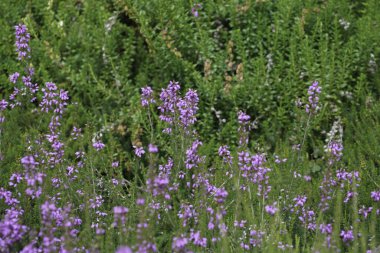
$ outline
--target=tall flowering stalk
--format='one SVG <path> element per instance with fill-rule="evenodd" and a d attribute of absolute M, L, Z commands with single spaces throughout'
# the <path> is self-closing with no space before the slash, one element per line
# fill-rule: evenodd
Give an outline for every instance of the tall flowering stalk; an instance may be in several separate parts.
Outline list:
<path fill-rule="evenodd" d="M 198 108 L 198 104 L 199 100 L 198 95 L 196 91 L 190 89 L 182 99 L 178 93 L 180 89 L 179 83 L 171 81 L 170 82 L 167 88 L 162 90 L 160 96 L 161 104 L 158 108 L 160 111 L 160 120 L 168 123 L 169 127 L 163 130 L 166 133 L 172 133 L 172 127 L 177 126 L 189 133 L 189 127 L 196 122 L 196 115 Z"/>
<path fill-rule="evenodd" d="M 34 74 L 34 68 L 29 66 L 29 60 L 31 56 L 30 55 L 31 50 L 29 45 L 30 35 L 27 28 L 24 24 L 20 24 L 15 26 L 15 34 L 16 40 L 15 44 L 16 48 L 16 51 L 18 55 L 18 60 L 23 63 L 24 63 L 25 67 L 25 75 L 21 76 L 21 80 L 24 86 L 18 87 L 16 85 L 21 75 L 18 71 L 14 73 L 9 76 L 9 81 L 15 85 L 13 93 L 10 95 L 9 100 L 11 101 L 10 106 L 12 109 L 16 106 L 20 106 L 22 102 L 17 99 L 18 95 L 25 96 L 28 94 L 31 98 L 31 102 L 37 100 L 36 93 L 39 89 L 39 85 L 32 82 L 32 78 Z"/>
<path fill-rule="evenodd" d="M 305 106 L 305 110 L 307 114 L 307 118 L 306 125 L 304 128 L 304 132 L 303 135 L 302 140 L 298 148 L 298 156 L 297 161 L 299 161 L 302 150 L 304 147 L 304 145 L 309 128 L 312 117 L 317 114 L 317 113 L 320 109 L 319 102 L 319 96 L 321 92 L 322 89 L 318 81 L 314 81 L 312 85 L 308 87 L 308 101 Z"/>

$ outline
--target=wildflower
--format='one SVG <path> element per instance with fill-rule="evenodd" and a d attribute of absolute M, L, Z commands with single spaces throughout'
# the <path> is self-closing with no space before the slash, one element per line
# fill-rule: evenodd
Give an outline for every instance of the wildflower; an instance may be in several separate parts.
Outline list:
<path fill-rule="evenodd" d="M 7 101 L 3 99 L 3 100 L 0 101 L 0 111 L 1 111 L 5 110 L 8 104 L 8 102 Z"/>
<path fill-rule="evenodd" d="M 346 230 L 348 231 L 342 230 L 340 234 L 341 239 L 342 237 L 343 242 L 348 243 L 354 240 L 354 235 L 352 230 Z"/>
<path fill-rule="evenodd" d="M 309 87 L 308 92 L 308 96 L 309 94 L 308 101 L 309 102 L 306 106 L 306 112 L 309 114 L 314 114 L 320 109 L 318 106 L 319 98 L 318 96 L 321 92 L 321 87 L 320 87 L 318 82 L 316 81 Z"/>
<path fill-rule="evenodd" d="M 114 221 L 113 225 L 116 227 L 118 225 L 119 221 L 122 226 L 124 226 L 126 222 L 126 214 L 128 213 L 129 209 L 125 207 L 121 206 L 116 206 L 113 208 L 114 216 Z"/>
<path fill-rule="evenodd" d="M 148 151 L 151 153 L 157 153 L 158 151 L 158 147 L 156 145 L 150 144 L 148 146 Z"/>
<path fill-rule="evenodd" d="M 100 141 L 99 140 L 93 143 L 93 147 L 98 151 L 102 150 L 105 146 L 105 144 L 104 144 Z"/>
<path fill-rule="evenodd" d="M 214 197 L 217 203 L 222 204 L 220 203 L 224 203 L 228 195 L 228 192 L 223 188 L 215 188 L 214 193 Z"/>
<path fill-rule="evenodd" d="M 350 26 L 350 22 L 346 21 L 345 19 L 341 18 L 340 20 L 339 18 L 339 23 L 343 28 L 344 30 L 348 30 Z"/>
<path fill-rule="evenodd" d="M 11 209 L 6 209 L 4 217 L 0 221 L 0 247 L 4 252 L 8 252 L 13 248 L 15 244 L 23 238 L 26 233 L 28 229 L 26 225 L 22 225 L 22 219 L 23 211 L 13 207 L 9 208 Z"/>
<path fill-rule="evenodd" d="M 380 202 L 380 191 L 372 191 L 371 194 L 371 198 L 376 202 Z"/>
<path fill-rule="evenodd" d="M 25 169 L 34 169 L 38 164 L 35 160 L 33 156 L 26 156 L 21 159 L 21 162 Z"/>
<path fill-rule="evenodd" d="M 300 206 L 298 207 L 303 207 L 306 202 L 307 198 L 308 197 L 299 195 L 297 197 L 292 200 L 296 202 L 294 206 L 295 207 Z"/>
<path fill-rule="evenodd" d="M 364 215 L 362 216 L 366 219 L 371 212 L 372 212 L 373 208 L 371 207 L 365 208 L 365 206 L 364 206 L 360 209 L 359 209 L 358 213 L 362 215 Z"/>
<path fill-rule="evenodd" d="M 229 147 L 226 145 L 219 147 L 218 153 L 220 157 L 223 157 L 223 160 L 225 163 L 232 164 L 232 157 L 230 151 L 229 152 Z"/>
<path fill-rule="evenodd" d="M 130 249 L 128 246 L 121 246 L 119 247 L 118 248 L 115 253 L 132 253 L 131 247 Z"/>
<path fill-rule="evenodd" d="M 142 157 L 143 154 L 145 154 L 145 152 L 143 148 L 141 147 L 139 147 L 133 146 L 135 150 L 134 153 L 135 151 L 136 156 L 141 157 Z"/>
<path fill-rule="evenodd" d="M 179 114 L 179 119 L 183 126 L 185 130 L 186 129 L 191 125 L 195 123 L 197 119 L 196 119 L 195 115 L 198 109 L 197 105 L 199 100 L 198 96 L 196 91 L 190 89 L 186 94 L 184 98 L 178 100 L 177 105 L 180 115 Z"/>
<path fill-rule="evenodd" d="M 183 249 L 184 251 L 186 245 L 189 243 L 189 239 L 182 235 L 179 237 L 174 237 L 173 239 L 172 246 L 172 250 L 175 252 L 183 252 Z"/>
<path fill-rule="evenodd" d="M 251 117 L 243 112 L 239 110 L 238 114 L 239 130 L 238 128 L 239 136 L 239 145 L 248 144 L 249 138 L 249 132 L 251 129 L 252 125 L 250 121 Z"/>
<path fill-rule="evenodd" d="M 193 16 L 197 18 L 199 15 L 198 9 L 199 11 L 202 7 L 202 5 L 198 3 L 199 4 L 194 4 L 191 10 L 191 12 L 193 15 Z"/>
<path fill-rule="evenodd" d="M 198 148 L 202 145 L 202 142 L 198 141 L 200 140 L 195 140 L 192 144 L 192 145 L 186 152 L 186 158 L 185 165 L 187 169 L 192 169 L 193 167 L 197 167 L 197 166 L 201 161 L 202 160 L 200 156 L 197 153 Z"/>
<path fill-rule="evenodd" d="M 26 26 L 22 24 L 20 24 L 15 26 L 15 31 L 16 41 L 15 43 L 16 47 L 16 51 L 18 54 L 18 60 L 20 60 L 20 61 L 26 58 L 30 58 L 30 55 L 27 54 L 30 52 L 29 42 L 30 38 L 30 34 L 29 34 Z"/>
<path fill-rule="evenodd" d="M 14 72 L 16 73 L 11 74 L 9 77 L 10 82 L 14 83 L 14 85 L 17 81 L 20 75 L 18 72 Z"/>
<path fill-rule="evenodd" d="M 319 228 L 321 233 L 324 234 L 332 234 L 332 224 L 320 224 L 320 227 Z"/>
<path fill-rule="evenodd" d="M 155 101 L 153 97 L 153 91 L 151 87 L 147 86 L 143 88 L 141 88 L 142 94 L 141 99 L 141 103 L 143 107 L 147 107 L 150 104 L 155 103 Z"/>
<path fill-rule="evenodd" d="M 269 214 L 273 216 L 278 210 L 275 205 L 266 205 L 265 207 L 265 211 Z"/>

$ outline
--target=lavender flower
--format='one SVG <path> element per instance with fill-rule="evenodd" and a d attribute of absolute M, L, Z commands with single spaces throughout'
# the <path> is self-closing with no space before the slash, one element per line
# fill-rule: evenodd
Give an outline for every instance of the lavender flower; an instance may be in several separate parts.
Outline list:
<path fill-rule="evenodd" d="M 342 237 L 343 242 L 348 243 L 353 241 L 354 239 L 354 235 L 352 230 L 342 230 L 340 234 L 341 239 Z"/>
<path fill-rule="evenodd" d="M 202 7 L 202 5 L 198 3 L 199 4 L 194 4 L 194 5 L 191 10 L 191 12 L 193 15 L 193 16 L 197 18 L 199 15 L 198 9 L 199 11 Z"/>
<path fill-rule="evenodd" d="M 321 233 L 324 234 L 332 234 L 332 224 L 320 224 L 320 227 L 319 228 Z"/>
<path fill-rule="evenodd" d="M 321 93 L 321 87 L 320 87 L 318 82 L 316 81 L 309 87 L 308 92 L 308 96 L 309 94 L 308 101 L 310 103 L 306 104 L 306 112 L 309 114 L 315 114 L 320 108 L 318 107 L 319 97 L 318 95 Z"/>
<path fill-rule="evenodd" d="M 197 104 L 198 104 L 199 99 L 196 91 L 190 89 L 186 94 L 184 98 L 179 98 L 178 93 L 180 86 L 177 82 L 173 82 L 171 81 L 166 89 L 163 89 L 160 95 L 161 105 L 157 108 L 160 110 L 160 114 L 159 118 L 163 121 L 168 123 L 170 127 L 166 128 L 163 132 L 170 134 L 175 123 L 185 130 L 185 133 L 189 133 L 189 127 L 196 122 L 196 115 L 198 108 Z"/>
<path fill-rule="evenodd" d="M 34 169 L 38 164 L 35 160 L 33 156 L 29 155 L 31 156 L 26 156 L 21 159 L 21 162 L 25 169 Z"/>
<path fill-rule="evenodd" d="M 179 237 L 175 237 L 173 238 L 172 247 L 173 252 L 185 252 L 186 248 L 186 245 L 189 244 L 189 239 L 186 237 L 182 235 Z"/>
<path fill-rule="evenodd" d="M 0 101 L 0 111 L 1 111 L 5 110 L 8 104 L 8 102 L 7 101 L 3 99 L 3 100 Z"/>
<path fill-rule="evenodd" d="M 16 73 L 11 74 L 9 77 L 10 82 L 14 83 L 14 85 L 17 81 L 20 75 L 18 72 L 14 72 Z"/>
<path fill-rule="evenodd" d="M 266 205 L 265 207 L 265 211 L 269 214 L 273 216 L 278 210 L 279 209 L 275 206 L 276 202 L 274 205 Z"/>
<path fill-rule="evenodd" d="M 28 229 L 26 225 L 22 225 L 22 219 L 23 211 L 13 207 L 9 208 L 11 209 L 6 209 L 4 217 L 0 220 L 0 249 L 5 252 L 10 252 L 9 250 L 19 241 L 23 238 L 26 233 Z"/>
<path fill-rule="evenodd" d="M 15 43 L 16 47 L 16 51 L 18 54 L 18 60 L 23 60 L 26 58 L 30 58 L 30 54 L 29 56 L 30 51 L 29 42 L 30 38 L 30 34 L 29 34 L 26 26 L 22 24 L 20 24 L 15 26 L 15 31 L 16 41 Z"/>
<path fill-rule="evenodd" d="M 228 192 L 223 188 L 215 188 L 214 191 L 214 198 L 216 202 L 220 204 L 224 203 L 228 195 Z"/>
<path fill-rule="evenodd" d="M 238 128 L 239 136 L 239 144 L 240 146 L 245 145 L 247 145 L 249 140 L 249 132 L 251 129 L 251 125 L 252 125 L 250 121 L 251 117 L 243 112 L 239 110 L 238 114 L 239 130 Z"/>
<path fill-rule="evenodd" d="M 361 209 L 359 209 L 358 213 L 362 215 L 363 215 L 363 216 L 365 220 L 372 211 L 374 209 L 371 207 L 366 208 L 364 205 Z"/>
<path fill-rule="evenodd" d="M 223 160 L 225 163 L 232 164 L 232 158 L 231 154 L 229 150 L 229 147 L 226 145 L 219 147 L 218 154 L 221 157 L 223 157 Z"/>
<path fill-rule="evenodd" d="M 179 119 L 182 124 L 183 128 L 186 129 L 191 125 L 193 125 L 196 121 L 197 120 L 195 116 L 198 109 L 197 105 L 199 100 L 198 96 L 196 91 L 190 89 L 186 94 L 184 98 L 179 100 L 177 103 L 177 107 L 179 111 Z"/>
<path fill-rule="evenodd" d="M 104 144 L 100 141 L 99 140 L 93 143 L 93 147 L 98 151 L 102 150 L 105 146 L 105 144 Z"/>
<path fill-rule="evenodd" d="M 141 157 L 142 157 L 143 154 L 145 154 L 145 150 L 141 147 L 139 147 L 133 146 L 135 150 L 135 152 L 134 150 L 136 156 Z"/>
<path fill-rule="evenodd" d="M 372 191 L 371 194 L 371 198 L 376 202 L 380 202 L 380 191 Z"/>
<path fill-rule="evenodd" d="M 153 97 L 153 91 L 151 87 L 147 86 L 143 88 L 141 88 L 142 93 L 141 98 L 141 103 L 143 107 L 147 107 L 150 104 L 152 104 L 156 102 Z"/>
<path fill-rule="evenodd" d="M 202 145 L 202 141 L 201 143 L 199 140 L 197 140 L 193 142 L 191 147 L 186 151 L 186 158 L 185 165 L 187 169 L 191 169 L 198 166 L 198 165 L 202 160 L 200 156 L 197 153 L 198 148 Z"/>
<path fill-rule="evenodd" d="M 129 209 L 125 207 L 121 206 L 116 206 L 113 208 L 114 216 L 114 221 L 113 226 L 116 227 L 120 222 L 120 226 L 124 226 L 126 222 L 126 214 L 128 213 Z"/>
<path fill-rule="evenodd" d="M 298 195 L 297 197 L 292 200 L 295 202 L 296 202 L 294 206 L 295 207 L 303 207 L 307 200 L 307 197 L 305 196 Z"/>
<path fill-rule="evenodd" d="M 128 246 L 120 246 L 116 251 L 115 253 L 132 253 L 131 247 L 130 249 Z"/>
<path fill-rule="evenodd" d="M 151 153 L 157 153 L 158 151 L 158 147 L 157 146 L 153 144 L 149 144 L 148 147 L 148 151 Z"/>

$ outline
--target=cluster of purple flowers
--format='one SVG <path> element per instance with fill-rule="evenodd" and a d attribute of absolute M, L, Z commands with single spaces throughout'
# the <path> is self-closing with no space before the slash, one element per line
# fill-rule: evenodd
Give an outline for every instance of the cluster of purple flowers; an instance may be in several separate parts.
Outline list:
<path fill-rule="evenodd" d="M 202 160 L 202 159 L 197 153 L 198 149 L 202 144 L 203 143 L 198 140 L 195 140 L 192 144 L 190 148 L 186 150 L 186 159 L 185 164 L 187 169 L 191 169 L 198 166 L 198 165 Z"/>
<path fill-rule="evenodd" d="M 23 60 L 26 58 L 30 58 L 29 52 L 31 51 L 29 45 L 30 35 L 26 26 L 27 25 L 20 24 L 18 25 L 15 26 L 16 33 L 15 31 L 16 41 L 15 43 L 16 47 L 16 51 L 18 54 L 18 60 Z"/>
<path fill-rule="evenodd" d="M 184 129 L 187 133 L 190 126 L 196 122 L 196 115 L 198 108 L 198 103 L 199 99 L 196 91 L 190 89 L 183 98 L 179 97 L 178 93 L 180 89 L 180 85 L 176 82 L 171 81 L 166 89 L 162 89 L 160 96 L 161 104 L 158 108 L 160 111 L 160 119 L 165 122 L 166 122 L 171 126 L 163 130 L 166 133 L 171 133 L 173 125 L 177 125 Z"/>
<path fill-rule="evenodd" d="M 238 114 L 239 130 L 238 128 L 239 136 L 239 144 L 240 146 L 247 145 L 249 141 L 249 131 L 251 130 L 252 124 L 250 121 L 251 119 L 251 117 L 245 113 L 241 111 L 239 111 Z"/>
<path fill-rule="evenodd" d="M 228 164 L 232 165 L 232 160 L 233 160 L 232 158 L 230 150 L 229 152 L 229 147 L 226 145 L 219 147 L 218 154 L 221 158 L 222 157 L 224 162 Z"/>
<path fill-rule="evenodd" d="M 141 98 L 141 103 L 143 107 L 146 107 L 150 105 L 148 104 L 152 104 L 156 102 L 153 97 L 153 91 L 151 87 L 148 86 L 141 89 L 142 93 Z"/>
<path fill-rule="evenodd" d="M 271 190 L 271 186 L 269 183 L 269 177 L 268 173 L 272 170 L 269 168 L 265 167 L 266 158 L 264 154 L 258 154 L 252 155 L 245 151 L 238 152 L 238 166 L 242 173 L 242 177 L 246 179 L 250 183 L 256 184 L 258 189 L 257 194 L 258 196 L 262 196 L 266 199 L 268 195 Z M 244 184 L 240 188 L 245 189 Z"/>
<path fill-rule="evenodd" d="M 0 187 L 0 200 L 4 200 L 5 203 L 9 208 L 5 210 L 4 217 L 0 221 L 0 249 L 3 251 L 7 251 L 11 249 L 14 244 L 21 240 L 28 231 L 28 227 L 22 224 L 22 217 L 24 213 L 23 209 L 20 208 L 19 203 L 21 202 L 12 196 L 12 192 L 6 190 Z"/>
<path fill-rule="evenodd" d="M 305 109 L 308 114 L 314 114 L 320 109 L 318 105 L 319 99 L 319 95 L 321 92 L 321 87 L 320 87 L 318 82 L 316 81 L 309 87 L 308 92 L 308 96 L 309 94 L 308 100 L 308 104 L 306 104 L 306 108 Z"/>
<path fill-rule="evenodd" d="M 202 5 L 198 3 L 199 4 L 194 4 L 191 10 L 191 12 L 193 15 L 193 16 L 197 18 L 199 16 L 199 12 L 198 12 L 202 7 Z"/>

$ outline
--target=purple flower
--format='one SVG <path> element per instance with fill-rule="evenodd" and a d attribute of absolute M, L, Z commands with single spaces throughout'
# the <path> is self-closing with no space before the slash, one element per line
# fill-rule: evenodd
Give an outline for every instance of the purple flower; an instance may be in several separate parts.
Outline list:
<path fill-rule="evenodd" d="M 172 250 L 175 252 L 185 252 L 182 250 L 184 250 L 186 246 L 189 242 L 189 241 L 190 240 L 182 235 L 179 237 L 174 237 L 173 239 L 172 246 Z"/>
<path fill-rule="evenodd" d="M 124 226 L 126 222 L 126 214 L 128 213 L 129 209 L 126 207 L 120 206 L 116 206 L 113 208 L 114 216 L 114 221 L 113 225 L 116 227 L 120 221 L 121 226 Z"/>
<path fill-rule="evenodd" d="M 228 192 L 223 188 L 215 188 L 214 191 L 214 198 L 216 202 L 220 204 L 224 203 L 228 195 Z"/>
<path fill-rule="evenodd" d="M 364 206 L 360 209 L 359 209 L 358 213 L 362 215 L 364 215 L 362 216 L 366 219 L 371 212 L 372 212 L 373 208 L 371 207 L 365 208 L 365 206 Z"/>
<path fill-rule="evenodd" d="M 139 197 L 136 201 L 136 204 L 141 206 L 145 204 L 145 199 L 140 197 L 140 199 Z"/>
<path fill-rule="evenodd" d="M 200 163 L 202 159 L 201 158 L 197 153 L 198 148 L 202 145 L 202 142 L 198 141 L 200 140 L 195 140 L 192 144 L 192 145 L 186 152 L 186 158 L 185 165 L 187 169 L 192 169 L 193 167 L 197 167 L 199 163 Z"/>
<path fill-rule="evenodd" d="M 273 216 L 278 210 L 275 205 L 266 205 L 265 207 L 265 211 L 269 214 Z"/>
<path fill-rule="evenodd" d="M 307 198 L 306 196 L 302 196 L 300 195 L 298 196 L 292 200 L 296 202 L 294 206 L 295 207 L 300 206 L 298 207 L 303 207 L 306 202 Z"/>
<path fill-rule="evenodd" d="M 170 127 L 176 124 L 185 129 L 186 133 L 190 133 L 189 132 L 188 128 L 196 122 L 196 115 L 198 108 L 198 103 L 199 99 L 196 91 L 190 89 L 183 98 L 179 97 L 178 92 L 181 86 L 176 82 L 171 81 L 166 89 L 162 89 L 160 96 L 161 104 L 158 108 L 160 111 L 159 119 L 166 122 L 171 126 L 163 130 L 163 132 L 170 134 L 172 130 Z"/>
<path fill-rule="evenodd" d="M 198 10 L 202 8 L 202 5 L 198 3 L 199 4 L 194 4 L 191 10 L 191 14 L 192 13 L 194 17 L 198 17 L 199 15 Z"/>
<path fill-rule="evenodd" d="M 3 100 L 0 101 L 0 111 L 1 111 L 5 110 L 8 104 L 8 102 L 7 101 L 3 99 Z"/>
<path fill-rule="evenodd" d="M 143 154 L 145 154 L 145 152 L 143 148 L 141 147 L 139 147 L 133 146 L 135 150 L 136 151 L 134 151 L 136 156 L 141 157 L 142 157 Z"/>
<path fill-rule="evenodd" d="M 143 88 L 141 88 L 142 93 L 141 98 L 141 103 L 143 107 L 147 107 L 149 104 L 154 103 L 155 103 L 155 101 L 153 97 L 153 91 L 151 87 L 147 86 Z"/>
<path fill-rule="evenodd" d="M 226 145 L 219 147 L 218 153 L 220 157 L 223 157 L 223 160 L 225 163 L 232 164 L 232 157 L 230 151 L 229 152 L 229 147 Z"/>
<path fill-rule="evenodd" d="M 320 227 L 319 228 L 321 233 L 324 234 L 332 234 L 332 224 L 320 224 Z"/>
<path fill-rule="evenodd" d="M 380 200 L 380 191 L 372 191 L 371 193 L 371 197 L 375 202 L 379 202 Z"/>
<path fill-rule="evenodd" d="M 23 211 L 12 207 L 10 209 L 6 209 L 4 217 L 0 221 L 0 248 L 6 252 L 10 252 L 9 250 L 19 241 L 23 238 L 28 229 L 26 225 L 22 225 L 22 219 Z"/>
<path fill-rule="evenodd" d="M 309 102 L 306 106 L 306 112 L 312 114 L 316 113 L 320 108 L 318 106 L 319 98 L 318 96 L 321 92 L 321 87 L 320 87 L 318 82 L 316 81 L 309 87 L 308 91 L 309 99 L 308 97 L 308 102 Z"/>
<path fill-rule="evenodd" d="M 26 156 L 22 158 L 21 161 L 22 164 L 25 169 L 34 169 L 38 164 L 35 160 L 33 156 Z"/>
<path fill-rule="evenodd" d="M 77 140 L 79 138 L 77 137 L 81 137 L 83 136 L 82 133 L 82 129 L 80 128 L 78 128 L 74 126 L 72 132 L 71 131 L 71 135 L 73 139 L 73 140 Z"/>
<path fill-rule="evenodd" d="M 149 144 L 148 147 L 148 151 L 151 153 L 157 153 L 158 151 L 158 147 L 157 146 L 153 144 Z"/>
<path fill-rule="evenodd" d="M 131 247 L 130 249 L 128 246 L 121 246 L 119 247 L 118 248 L 115 253 L 132 253 Z"/>
<path fill-rule="evenodd" d="M 238 128 L 239 136 L 239 146 L 248 144 L 249 138 L 249 131 L 251 130 L 252 124 L 250 121 L 251 119 L 251 117 L 245 113 L 241 111 L 239 111 L 238 114 L 239 130 Z"/>
<path fill-rule="evenodd" d="M 26 58 L 30 58 L 30 55 L 27 54 L 30 52 L 29 42 L 30 38 L 30 34 L 29 34 L 26 26 L 22 24 L 20 24 L 15 26 L 15 31 L 16 41 L 15 43 L 16 47 L 16 51 L 18 54 L 18 60 L 20 60 L 20 61 Z"/>
<path fill-rule="evenodd" d="M 353 241 L 354 239 L 354 235 L 352 230 L 346 230 L 348 231 L 342 230 L 340 234 L 341 239 L 342 237 L 343 242 L 348 243 Z"/>
<path fill-rule="evenodd" d="M 105 144 L 104 144 L 100 141 L 99 140 L 93 143 L 93 147 L 98 151 L 102 150 L 105 146 Z"/>
<path fill-rule="evenodd" d="M 241 111 L 239 111 L 238 114 L 238 118 L 239 124 L 248 124 L 251 118 L 250 116 L 245 113 Z"/>
<path fill-rule="evenodd" d="M 184 98 L 185 99 L 181 99 L 177 102 L 177 106 L 180 114 L 179 119 L 182 124 L 182 126 L 186 129 L 191 125 L 193 125 L 196 121 L 197 120 L 195 116 L 198 109 L 198 103 L 199 99 L 196 91 L 190 89 L 186 94 Z"/>
<path fill-rule="evenodd" d="M 198 232 L 191 232 L 190 234 L 190 238 L 193 242 L 194 245 L 199 246 L 205 248 L 207 245 L 207 238 L 202 238 L 200 234 L 200 231 L 196 231 Z"/>
<path fill-rule="evenodd" d="M 14 85 L 17 81 L 20 75 L 18 72 L 14 72 L 16 73 L 11 74 L 9 77 L 10 82 L 14 83 Z"/>

